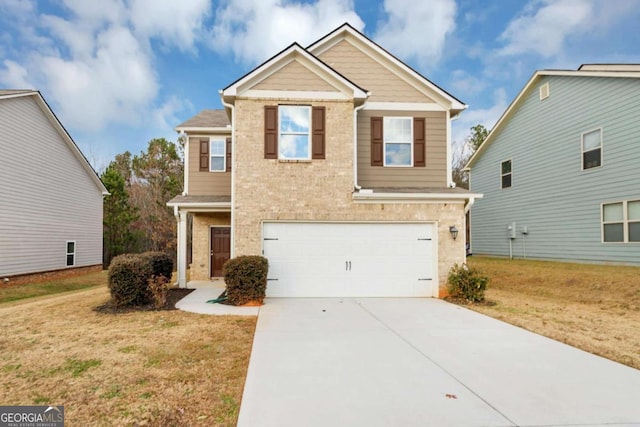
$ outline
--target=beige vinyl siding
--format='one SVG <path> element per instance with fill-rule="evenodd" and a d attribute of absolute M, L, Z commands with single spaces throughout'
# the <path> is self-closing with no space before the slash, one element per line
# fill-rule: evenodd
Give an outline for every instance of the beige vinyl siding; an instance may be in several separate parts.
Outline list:
<path fill-rule="evenodd" d="M 368 99 L 372 102 L 415 102 L 434 103 L 432 99 L 422 93 L 359 49 L 348 41 L 343 40 L 320 55 L 321 60 L 362 88 L 372 93 Z"/>
<path fill-rule="evenodd" d="M 446 187 L 447 183 L 446 128 L 446 112 L 388 111 L 381 111 L 363 110 L 358 113 L 358 184 L 365 187 Z M 383 117 L 386 116 L 425 117 L 426 156 L 426 167 L 421 167 L 400 168 L 371 166 L 371 117 Z"/>
<path fill-rule="evenodd" d="M 97 265 L 102 263 L 102 196 L 101 191 L 75 154 L 45 115 L 32 96 L 0 100 L 0 147 L 3 161 L 0 167 L 0 277 L 66 268 L 66 241 L 76 241 L 75 267 Z"/>
<path fill-rule="evenodd" d="M 307 91 L 336 91 L 338 90 L 297 61 L 294 60 L 250 89 L 257 90 L 274 90 Z"/>
<path fill-rule="evenodd" d="M 228 134 L 220 134 L 218 135 L 212 135 L 194 136 L 189 138 L 189 173 L 188 195 L 231 195 L 231 172 L 199 172 L 199 158 L 200 140 L 218 137 L 225 140 L 232 135 Z"/>

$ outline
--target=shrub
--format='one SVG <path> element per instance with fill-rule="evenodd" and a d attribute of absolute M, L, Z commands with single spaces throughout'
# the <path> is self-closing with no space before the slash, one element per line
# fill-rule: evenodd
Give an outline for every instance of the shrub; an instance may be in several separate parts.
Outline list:
<path fill-rule="evenodd" d="M 173 271 L 173 261 L 172 257 L 163 252 L 158 252 L 151 251 L 140 254 L 140 256 L 146 259 L 151 265 L 151 270 L 153 275 L 158 276 L 164 276 L 168 281 L 171 279 Z"/>
<path fill-rule="evenodd" d="M 108 277 L 108 283 L 113 303 L 117 306 L 122 306 L 143 305 L 148 303 L 150 295 L 148 285 L 148 280 L 152 274 L 150 263 L 148 260 L 138 255 L 125 254 L 113 258 L 109 268 Z"/>
<path fill-rule="evenodd" d="M 153 274 L 148 280 L 148 288 L 154 303 L 154 308 L 162 308 L 166 304 L 169 287 L 169 279 L 162 275 L 157 276 Z"/>
<path fill-rule="evenodd" d="M 455 298 L 461 298 L 473 302 L 480 302 L 484 301 L 484 294 L 488 284 L 489 278 L 476 269 L 463 264 L 459 265 L 455 264 L 449 272 L 448 279 L 448 290 L 450 295 Z"/>
<path fill-rule="evenodd" d="M 268 268 L 268 260 L 261 256 L 241 256 L 228 260 L 223 267 L 224 278 L 226 286 L 227 300 L 230 304 L 237 305 L 241 305 L 251 301 L 256 301 L 262 304 L 265 297 Z"/>

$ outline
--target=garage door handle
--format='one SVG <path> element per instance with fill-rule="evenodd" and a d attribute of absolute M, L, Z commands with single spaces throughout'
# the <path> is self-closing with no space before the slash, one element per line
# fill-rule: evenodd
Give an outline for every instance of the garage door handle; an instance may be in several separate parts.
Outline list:
<path fill-rule="evenodd" d="M 345 271 L 351 271 L 351 261 L 345 261 Z"/>
<path fill-rule="evenodd" d="M 433 279 L 429 278 L 418 278 L 418 281 L 430 281 Z"/>
<path fill-rule="evenodd" d="M 430 241 L 433 239 L 429 238 L 419 238 L 416 240 L 421 241 Z"/>

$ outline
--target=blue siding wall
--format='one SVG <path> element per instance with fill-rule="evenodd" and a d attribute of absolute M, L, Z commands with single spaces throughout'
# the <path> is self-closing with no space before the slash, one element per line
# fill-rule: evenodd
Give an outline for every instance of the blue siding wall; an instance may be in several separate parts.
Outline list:
<path fill-rule="evenodd" d="M 601 203 L 640 199 L 640 79 L 593 77 L 545 76 L 530 88 L 509 120 L 477 159 L 471 170 L 471 191 L 485 194 L 483 199 L 477 200 L 471 211 L 471 242 L 473 253 L 509 256 L 508 225 L 516 221 L 516 237 L 513 241 L 513 256 L 549 259 L 640 264 L 640 243 L 603 243 L 601 232 Z M 597 128 L 603 129 L 602 167 L 582 171 L 581 163 L 581 133 Z M 512 188 L 500 189 L 500 162 L 512 159 Z M 540 102 L 538 88 L 547 81 L 550 86 L 550 97 Z M 522 233 L 524 225 L 528 230 L 527 236 Z"/>

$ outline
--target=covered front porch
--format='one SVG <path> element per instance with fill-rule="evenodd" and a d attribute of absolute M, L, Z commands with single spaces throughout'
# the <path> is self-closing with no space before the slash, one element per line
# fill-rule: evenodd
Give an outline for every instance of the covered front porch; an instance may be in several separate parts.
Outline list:
<path fill-rule="evenodd" d="M 183 288 L 187 287 L 187 269 L 190 269 L 190 281 L 207 281 L 212 278 L 221 276 L 222 266 L 226 260 L 231 257 L 231 196 L 196 196 L 178 195 L 168 202 L 166 206 L 173 207 L 177 223 L 177 285 Z M 188 266 L 189 236 L 191 236 L 191 262 Z"/>

